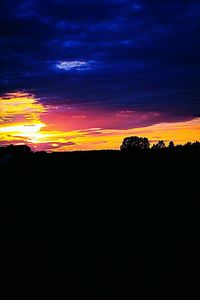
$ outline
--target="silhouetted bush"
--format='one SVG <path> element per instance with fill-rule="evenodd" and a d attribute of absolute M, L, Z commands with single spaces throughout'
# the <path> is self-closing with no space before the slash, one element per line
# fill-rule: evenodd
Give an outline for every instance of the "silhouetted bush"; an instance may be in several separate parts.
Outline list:
<path fill-rule="evenodd" d="M 9 146 L 1 147 L 0 148 L 0 153 L 14 154 L 15 156 L 15 154 L 19 155 L 24 154 L 30 154 L 32 152 L 30 147 L 26 145 L 7 145 Z"/>
<path fill-rule="evenodd" d="M 7 145 L 9 146 L 1 147 L 0 148 L 0 165 L 7 165 L 13 163 L 14 161 L 28 158 L 29 156 L 32 152 L 30 147 L 26 145 Z"/>
<path fill-rule="evenodd" d="M 122 144 L 120 148 L 123 151 L 127 151 L 140 150 L 149 149 L 150 145 L 149 139 L 144 137 L 130 136 L 132 137 L 127 137 L 124 139 Z"/>
<path fill-rule="evenodd" d="M 175 146 L 174 142 L 172 141 L 170 141 L 168 147 L 169 148 L 174 148 Z"/>
<path fill-rule="evenodd" d="M 162 149 L 166 148 L 166 146 L 163 140 L 159 140 L 161 141 L 157 141 L 159 142 L 155 144 L 152 146 L 152 149 Z"/>

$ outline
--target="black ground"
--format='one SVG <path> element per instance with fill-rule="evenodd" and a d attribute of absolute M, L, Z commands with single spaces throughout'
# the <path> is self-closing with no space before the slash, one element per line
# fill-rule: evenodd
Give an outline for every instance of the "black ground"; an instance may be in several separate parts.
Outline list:
<path fill-rule="evenodd" d="M 2 277 L 1 284 L 2 299 L 13 297 L 28 299 L 139 299 L 154 297 L 159 299 L 185 296 L 189 297 L 199 291 L 199 194 L 200 149 L 165 149 L 165 150 L 124 153 L 117 151 L 107 151 L 47 154 L 43 153 L 34 153 L 18 154 L 7 157 L 1 164 L 1 208 L 2 229 L 0 267 Z"/>

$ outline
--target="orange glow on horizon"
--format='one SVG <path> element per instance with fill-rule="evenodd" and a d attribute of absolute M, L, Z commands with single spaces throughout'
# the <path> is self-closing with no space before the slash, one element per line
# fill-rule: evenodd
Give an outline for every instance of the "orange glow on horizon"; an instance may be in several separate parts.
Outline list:
<path fill-rule="evenodd" d="M 3 142 L 13 142 L 15 145 L 15 141 L 28 142 L 32 143 L 38 136 L 41 129 L 46 126 L 41 120 L 41 114 L 46 111 L 45 107 L 41 104 L 32 96 L 25 93 L 19 92 L 14 93 L 9 93 L 4 96 L 0 98 L 0 143 L 3 144 Z"/>
<path fill-rule="evenodd" d="M 135 135 L 148 137 L 152 144 L 160 139 L 168 142 L 172 140 L 177 144 L 183 144 L 189 141 L 193 142 L 200 139 L 200 117 L 189 121 L 169 123 L 158 123 L 156 118 L 159 117 L 159 113 L 143 113 L 130 111 L 120 112 L 119 113 L 107 112 L 101 115 L 98 111 L 87 112 L 83 110 L 75 108 L 58 109 L 52 106 L 45 106 L 37 100 L 34 96 L 21 92 L 17 92 L 0 97 L 0 145 L 26 143 L 36 150 L 57 151 L 88 150 L 113 149 L 119 149 L 123 139 L 127 136 Z M 133 119 L 138 128 L 126 129 L 106 129 L 108 123 L 118 125 L 118 128 L 123 128 L 124 122 L 128 122 Z M 153 125 L 143 126 L 138 126 L 149 119 Z"/>

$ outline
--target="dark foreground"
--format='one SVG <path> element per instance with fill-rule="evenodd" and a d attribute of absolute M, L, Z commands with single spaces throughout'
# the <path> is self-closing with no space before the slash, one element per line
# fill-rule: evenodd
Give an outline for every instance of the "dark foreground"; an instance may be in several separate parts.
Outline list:
<path fill-rule="evenodd" d="M 1 287 L 2 298 L 45 299 L 140 299 L 152 297 L 158 299 L 187 296 L 191 298 L 195 292 L 199 293 L 199 208 L 199 185 L 200 153 L 199 149 L 169 150 L 123 153 L 116 151 L 108 151 L 58 154 L 32 153 L 7 158 L 1 165 L 1 217 L 2 221 L 1 256 Z"/>

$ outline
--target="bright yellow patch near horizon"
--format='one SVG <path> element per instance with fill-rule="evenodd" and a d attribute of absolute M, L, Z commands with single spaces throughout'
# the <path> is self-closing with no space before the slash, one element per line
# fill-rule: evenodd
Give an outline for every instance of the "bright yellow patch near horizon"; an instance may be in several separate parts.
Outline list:
<path fill-rule="evenodd" d="M 39 132 L 42 130 L 40 129 L 46 126 L 40 119 L 40 114 L 45 112 L 46 110 L 43 105 L 38 102 L 34 97 L 25 93 L 19 92 L 14 93 L 7 93 L 4 97 L 0 97 L 0 141 L 16 141 L 16 140 L 25 142 L 27 141 L 32 142 L 40 136 Z"/>
<path fill-rule="evenodd" d="M 45 124 L 42 120 L 42 114 L 48 111 L 47 108 L 43 106 L 34 96 L 24 93 L 19 92 L 7 94 L 3 97 L 0 97 L 0 145 L 11 143 L 16 144 L 26 143 L 33 146 L 37 150 L 41 150 L 54 151 L 88 150 L 113 149 L 119 149 L 122 142 L 125 137 L 134 135 L 139 136 L 146 137 L 153 143 L 163 139 L 167 144 L 171 139 L 177 144 L 183 144 L 189 141 L 193 142 L 200 139 L 200 117 L 189 121 L 156 124 L 145 127 L 122 130 L 115 129 L 111 130 L 95 128 L 97 124 L 93 123 L 93 128 L 89 128 L 82 130 L 67 130 L 67 119 L 71 117 L 68 115 L 63 120 L 63 130 L 57 130 L 55 126 L 51 127 L 55 120 L 53 114 L 50 120 L 46 119 Z M 76 118 L 74 121 L 74 128 L 79 128 Z M 112 123 L 112 114 L 107 116 Z M 49 105 L 48 110 L 51 111 L 51 107 Z M 119 127 L 124 125 L 119 123 Z"/>

